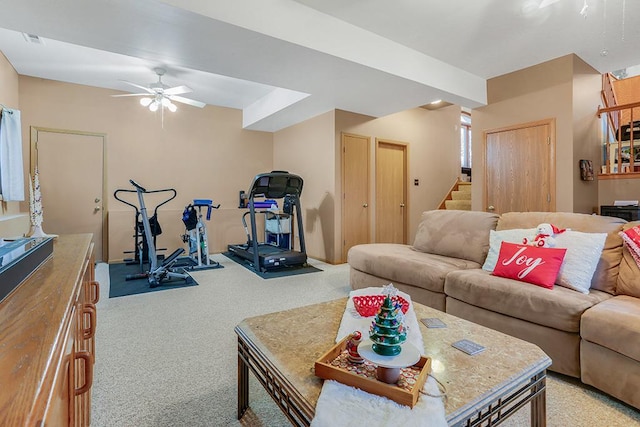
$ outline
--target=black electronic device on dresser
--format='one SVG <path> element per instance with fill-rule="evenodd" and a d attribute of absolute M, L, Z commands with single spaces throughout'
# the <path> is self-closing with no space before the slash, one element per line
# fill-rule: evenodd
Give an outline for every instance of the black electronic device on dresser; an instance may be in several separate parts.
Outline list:
<path fill-rule="evenodd" d="M 635 221 L 640 220 L 640 206 L 634 205 L 621 206 L 609 205 L 604 205 L 600 207 L 600 215 L 605 216 L 616 217 L 624 219 L 628 221 Z"/>
<path fill-rule="evenodd" d="M 7 240 L 0 238 L 0 302 L 10 294 L 41 264 L 50 258 L 53 252 L 53 240 L 50 236 L 43 238 L 20 238 Z"/>

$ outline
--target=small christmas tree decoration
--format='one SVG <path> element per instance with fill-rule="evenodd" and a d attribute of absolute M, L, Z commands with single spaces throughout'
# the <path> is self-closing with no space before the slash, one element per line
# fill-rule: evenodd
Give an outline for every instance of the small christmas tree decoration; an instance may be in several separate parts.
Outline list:
<path fill-rule="evenodd" d="M 358 352 L 358 346 L 362 340 L 362 333 L 359 331 L 354 331 L 350 336 L 349 340 L 347 342 L 346 348 L 348 352 L 348 359 L 350 363 L 357 364 L 361 364 L 365 361 Z"/>
<path fill-rule="evenodd" d="M 401 353 L 402 349 L 400 345 L 406 341 L 407 329 L 404 323 L 404 316 L 401 308 L 402 306 L 400 302 L 391 300 L 396 295 L 397 291 L 391 284 L 384 287 L 382 292 L 387 293 L 383 303 L 370 328 L 369 337 L 373 343 L 372 350 L 376 353 L 383 356 L 395 356 Z"/>

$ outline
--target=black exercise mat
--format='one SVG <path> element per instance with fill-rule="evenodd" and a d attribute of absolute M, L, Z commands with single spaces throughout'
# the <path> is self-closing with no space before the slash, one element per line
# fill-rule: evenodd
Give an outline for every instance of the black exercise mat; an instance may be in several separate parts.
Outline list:
<path fill-rule="evenodd" d="M 280 269 L 272 270 L 265 272 L 259 272 L 254 270 L 251 262 L 230 252 L 223 252 L 222 254 L 228 258 L 264 279 L 276 278 L 317 272 L 321 272 L 322 270 L 310 265 L 295 267 L 285 267 Z"/>
<path fill-rule="evenodd" d="M 151 288 L 146 278 L 126 281 L 126 276 L 132 274 L 140 274 L 140 266 L 137 264 L 128 265 L 125 263 L 109 264 L 110 289 L 109 298 L 152 292 L 185 287 L 197 286 L 198 284 L 190 275 L 187 280 L 174 278 L 164 281 L 157 287 Z"/>

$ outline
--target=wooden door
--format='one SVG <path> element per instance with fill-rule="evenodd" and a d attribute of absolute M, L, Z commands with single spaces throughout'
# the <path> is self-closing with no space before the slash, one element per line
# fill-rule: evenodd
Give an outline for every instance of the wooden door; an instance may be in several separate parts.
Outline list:
<path fill-rule="evenodd" d="M 370 138 L 356 135 L 342 134 L 342 234 L 343 238 L 342 253 L 342 261 L 346 262 L 348 249 L 357 244 L 370 243 L 370 217 L 369 213 L 370 175 L 370 155 Z"/>
<path fill-rule="evenodd" d="M 499 214 L 507 212 L 550 212 L 555 210 L 555 121 L 551 119 L 484 132 L 486 166 L 485 171 L 485 192 L 484 209 Z"/>
<path fill-rule="evenodd" d="M 102 134 L 32 127 L 31 136 L 32 153 L 31 158 L 32 175 L 36 165 L 38 169 L 43 208 L 43 230 L 49 234 L 63 234 L 92 233 L 95 246 L 96 261 L 103 260 L 103 229 L 105 222 L 104 148 L 106 136 Z"/>
<path fill-rule="evenodd" d="M 376 140 L 376 243 L 395 243 L 406 244 L 407 236 L 407 144 L 380 140 Z"/>

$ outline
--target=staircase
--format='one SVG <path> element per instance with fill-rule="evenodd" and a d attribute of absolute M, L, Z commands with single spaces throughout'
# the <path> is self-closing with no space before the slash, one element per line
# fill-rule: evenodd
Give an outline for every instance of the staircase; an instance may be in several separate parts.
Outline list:
<path fill-rule="evenodd" d="M 454 185 L 445 199 L 440 203 L 439 209 L 458 210 L 471 210 L 471 182 L 458 181 Z"/>
<path fill-rule="evenodd" d="M 598 110 L 598 116 L 605 115 L 609 130 L 604 137 L 605 150 L 600 177 L 608 180 L 616 175 L 628 178 L 640 178 L 640 76 L 622 79 L 618 79 L 608 73 L 603 75 L 602 97 L 605 107 Z"/>

